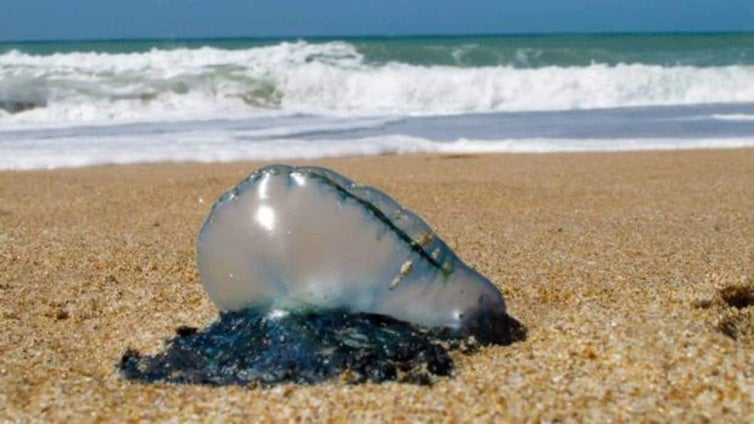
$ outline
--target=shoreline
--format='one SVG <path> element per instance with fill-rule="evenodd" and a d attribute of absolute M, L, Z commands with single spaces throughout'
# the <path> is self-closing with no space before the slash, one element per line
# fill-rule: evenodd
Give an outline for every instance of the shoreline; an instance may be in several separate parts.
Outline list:
<path fill-rule="evenodd" d="M 221 160 L 164 160 L 140 162 L 106 163 L 98 163 L 79 165 L 65 165 L 53 167 L 0 169 L 0 173 L 24 173 L 68 171 L 121 167 L 198 166 L 227 166 L 250 165 L 254 170 L 255 163 L 262 167 L 266 164 L 277 164 L 281 163 L 290 164 L 326 163 L 354 160 L 368 160 L 374 158 L 397 157 L 433 157 L 444 158 L 498 156 L 522 156 L 615 155 L 648 154 L 666 154 L 690 152 L 718 152 L 754 150 L 754 146 L 748 137 L 732 138 L 736 141 L 728 145 L 704 145 L 705 139 L 697 140 L 703 144 L 692 147 L 648 147 L 624 149 L 603 150 L 521 151 L 470 151 L 449 149 L 445 151 L 420 151 L 369 153 L 363 154 L 357 153 L 332 156 L 296 157 L 277 159 L 243 159 Z"/>
<path fill-rule="evenodd" d="M 303 419 L 522 420 L 752 419 L 751 369 L 754 364 L 754 307 L 737 306 L 754 280 L 754 149 L 745 149 L 513 154 L 395 155 L 285 162 L 332 167 L 352 179 L 376 186 L 424 218 L 462 259 L 491 279 L 504 293 L 510 314 L 528 326 L 528 340 L 508 346 L 487 347 L 473 354 L 454 353 L 455 377 L 437 380 L 431 387 L 396 384 L 350 386 L 336 381 L 315 386 L 292 385 L 266 388 L 141 385 L 120 379 L 114 367 L 127 347 L 154 354 L 179 325 L 205 327 L 218 314 L 203 290 L 196 271 L 194 245 L 200 223 L 217 197 L 265 162 L 143 164 L 26 171 L 0 171 L 0 324 L 7 330 L 0 334 L 0 420 L 239 419 L 252 416 L 265 420 Z"/>

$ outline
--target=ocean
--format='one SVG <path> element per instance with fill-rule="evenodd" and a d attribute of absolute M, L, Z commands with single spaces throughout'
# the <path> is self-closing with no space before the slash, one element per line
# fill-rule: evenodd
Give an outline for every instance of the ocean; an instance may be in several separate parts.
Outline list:
<path fill-rule="evenodd" d="M 269 160 L 426 152 L 455 153 L 500 152 L 561 152 L 754 147 L 754 33 L 716 34 L 518 35 L 281 39 L 217 39 L 118 41 L 0 42 L 0 169 L 40 169 L 143 162 Z"/>

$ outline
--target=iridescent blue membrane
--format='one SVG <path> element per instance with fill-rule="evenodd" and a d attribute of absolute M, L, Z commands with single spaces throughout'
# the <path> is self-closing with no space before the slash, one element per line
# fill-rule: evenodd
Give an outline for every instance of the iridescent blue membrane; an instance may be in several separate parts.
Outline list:
<path fill-rule="evenodd" d="M 440 342 L 441 335 L 432 335 L 427 331 L 388 317 L 339 311 L 328 311 L 317 313 L 294 313 L 281 317 L 273 317 L 255 310 L 245 310 L 238 312 L 224 312 L 216 322 L 206 329 L 199 332 L 185 327 L 178 329 L 178 335 L 170 341 L 165 352 L 152 356 L 143 356 L 132 350 L 127 351 L 119 366 L 125 378 L 151 382 L 166 382 L 183 384 L 240 385 L 287 383 L 316 383 L 335 378 L 350 383 L 396 381 L 423 384 L 431 383 L 437 376 L 451 375 L 453 363 L 447 351 L 447 345 Z"/>

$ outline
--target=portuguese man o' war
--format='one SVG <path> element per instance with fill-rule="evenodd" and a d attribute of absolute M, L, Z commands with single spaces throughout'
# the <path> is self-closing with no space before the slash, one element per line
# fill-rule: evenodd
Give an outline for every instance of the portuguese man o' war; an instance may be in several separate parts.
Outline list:
<path fill-rule="evenodd" d="M 506 326 L 496 326 L 505 311 L 504 299 L 498 289 L 487 279 L 464 264 L 421 218 L 375 188 L 359 185 L 330 170 L 312 167 L 271 166 L 258 171 L 222 197 L 213 207 L 200 232 L 198 244 L 198 261 L 202 281 L 207 292 L 221 310 L 237 310 L 248 307 L 260 307 L 272 310 L 297 310 L 303 308 L 318 310 L 339 309 L 384 315 L 430 328 L 445 327 L 464 334 L 472 334 L 485 340 L 505 337 Z"/>
<path fill-rule="evenodd" d="M 360 185 L 326 168 L 273 165 L 258 170 L 222 196 L 213 206 L 200 231 L 197 248 L 200 277 L 206 291 L 221 312 L 220 320 L 204 331 L 181 331 L 163 354 L 145 358 L 130 349 L 120 363 L 125 376 L 143 380 L 219 384 L 275 383 L 283 381 L 318 382 L 347 373 L 353 381 L 380 381 L 394 379 L 419 382 L 429 381 L 429 375 L 449 375 L 452 364 L 441 342 L 465 340 L 486 344 L 508 344 L 524 337 L 525 328 L 507 314 L 503 295 L 489 280 L 462 262 L 422 219 L 376 188 Z"/>

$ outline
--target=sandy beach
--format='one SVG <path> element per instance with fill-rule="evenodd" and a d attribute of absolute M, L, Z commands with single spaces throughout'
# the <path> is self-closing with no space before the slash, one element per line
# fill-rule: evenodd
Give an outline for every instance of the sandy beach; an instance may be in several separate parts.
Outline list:
<path fill-rule="evenodd" d="M 122 380 L 115 366 L 128 347 L 155 354 L 180 325 L 205 327 L 218 313 L 202 289 L 195 263 L 195 234 L 214 200 L 263 163 L 130 165 L 49 171 L 0 172 L 0 390 L 0 421 L 39 421 L 233 420 L 238 421 L 308 420 L 341 421 L 383 420 L 466 421 L 534 420 L 621 421 L 754 421 L 754 149 L 659 152 L 519 155 L 391 156 L 296 162 L 330 167 L 356 180 L 378 187 L 424 217 L 462 258 L 496 283 L 505 295 L 510 313 L 528 327 L 528 340 L 508 346 L 491 346 L 469 355 L 454 352 L 455 374 L 428 387 L 394 383 L 351 386 L 338 381 L 314 386 L 290 385 L 266 388 L 148 385 Z"/>

